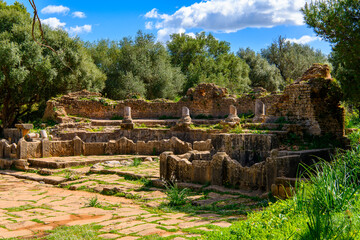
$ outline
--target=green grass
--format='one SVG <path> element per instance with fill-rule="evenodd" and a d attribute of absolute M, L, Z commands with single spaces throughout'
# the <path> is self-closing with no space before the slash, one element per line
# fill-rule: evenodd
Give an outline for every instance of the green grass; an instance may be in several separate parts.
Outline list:
<path fill-rule="evenodd" d="M 133 167 L 137 167 L 142 164 L 142 159 L 138 158 L 134 158 L 133 161 L 130 166 Z"/>
<path fill-rule="evenodd" d="M 74 226 L 67 227 L 67 226 L 56 228 L 55 230 L 49 231 L 51 233 L 45 238 L 48 240 L 98 240 L 103 239 L 97 236 L 101 234 L 99 230 L 104 226 L 94 225 L 82 225 L 80 226 L 76 225 Z"/>

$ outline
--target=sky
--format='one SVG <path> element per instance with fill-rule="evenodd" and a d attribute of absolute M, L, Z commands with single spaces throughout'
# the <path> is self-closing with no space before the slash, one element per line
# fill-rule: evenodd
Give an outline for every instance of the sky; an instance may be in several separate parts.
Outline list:
<path fill-rule="evenodd" d="M 101 1 L 87 0 L 35 0 L 39 16 L 43 23 L 53 28 L 61 28 L 67 31 L 72 36 L 77 36 L 86 41 L 96 41 L 101 39 L 120 40 L 124 37 L 134 37 L 138 30 L 154 34 L 157 40 L 164 43 L 170 39 L 170 34 L 177 33 L 184 33 L 193 36 L 197 33 L 203 31 L 213 34 L 217 39 L 230 42 L 232 52 L 236 52 L 241 48 L 250 48 L 258 52 L 269 45 L 281 35 L 292 42 L 307 44 L 327 54 L 331 52 L 331 46 L 316 35 L 314 31 L 306 26 L 303 20 L 303 16 L 299 9 L 311 0 L 181 0 L 105 0 Z M 17 0 L 25 5 L 31 14 L 33 10 L 27 0 Z M 8 4 L 13 4 L 14 0 L 4 0 Z"/>

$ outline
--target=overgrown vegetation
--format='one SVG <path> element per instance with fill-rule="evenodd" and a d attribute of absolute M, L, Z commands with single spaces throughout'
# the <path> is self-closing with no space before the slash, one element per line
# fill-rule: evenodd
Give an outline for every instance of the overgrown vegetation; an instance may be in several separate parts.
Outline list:
<path fill-rule="evenodd" d="M 358 217 L 360 213 L 360 189 L 359 185 L 360 181 L 360 149 L 359 142 L 353 141 L 351 150 L 344 151 L 340 151 L 335 155 L 334 160 L 330 163 L 322 161 L 312 166 L 307 166 L 306 175 L 311 181 L 298 183 L 295 195 L 292 199 L 284 200 L 279 200 L 273 204 L 269 202 L 269 206 L 263 211 L 250 214 L 246 220 L 233 223 L 230 228 L 218 230 L 212 232 L 206 233 L 206 239 L 315 239 L 358 239 L 360 232 L 360 221 Z M 350 139 L 356 139 L 357 131 Z"/>

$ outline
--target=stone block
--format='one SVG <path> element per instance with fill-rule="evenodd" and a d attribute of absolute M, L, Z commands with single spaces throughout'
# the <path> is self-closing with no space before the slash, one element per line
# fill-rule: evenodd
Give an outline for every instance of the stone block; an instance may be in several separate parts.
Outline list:
<path fill-rule="evenodd" d="M 111 140 L 106 144 L 105 153 L 105 154 L 112 155 L 116 154 L 117 152 L 117 145 L 115 140 Z"/>
<path fill-rule="evenodd" d="M 42 157 L 44 158 L 49 157 L 51 156 L 50 151 L 50 143 L 49 139 L 45 138 L 44 137 L 41 141 L 42 153 Z"/>
<path fill-rule="evenodd" d="M 211 140 L 212 139 L 209 139 L 205 141 L 194 141 L 193 144 L 193 150 L 202 151 L 210 151 L 212 147 Z"/>
<path fill-rule="evenodd" d="M 18 158 L 21 159 L 26 159 L 28 158 L 27 149 L 28 151 L 27 144 L 27 140 L 26 142 L 24 138 L 21 138 L 18 143 Z"/>
<path fill-rule="evenodd" d="M 165 179 L 166 181 L 167 171 L 167 158 L 168 156 L 173 154 L 173 152 L 167 151 L 160 154 L 160 177 L 161 179 Z"/>
<path fill-rule="evenodd" d="M 73 139 L 74 149 L 74 156 L 79 156 L 84 154 L 84 142 L 77 136 Z"/>
<path fill-rule="evenodd" d="M 5 146 L 7 142 L 5 139 L 1 139 L 3 140 L 0 140 L 0 159 L 3 158 L 5 158 L 5 151 L 4 153 L 5 149 Z"/>
<path fill-rule="evenodd" d="M 191 162 L 190 162 L 186 159 L 180 159 L 180 161 L 178 163 L 178 176 L 180 181 L 189 182 L 193 181 L 192 180 L 193 172 L 193 166 Z"/>
<path fill-rule="evenodd" d="M 211 181 L 211 165 L 210 161 L 195 160 L 192 162 L 193 168 L 193 173 L 192 182 L 197 183 L 203 184 L 210 183 Z"/>
<path fill-rule="evenodd" d="M 226 153 L 222 152 L 218 152 L 218 153 L 214 155 L 210 163 L 211 165 L 211 184 L 220 186 L 223 185 L 224 179 L 226 179 L 227 171 L 226 163 L 225 159 L 227 155 Z"/>
<path fill-rule="evenodd" d="M 136 145 L 133 141 L 128 139 L 129 138 L 123 137 L 118 140 L 117 141 L 117 145 L 118 153 L 121 154 L 134 154 L 136 151 Z"/>

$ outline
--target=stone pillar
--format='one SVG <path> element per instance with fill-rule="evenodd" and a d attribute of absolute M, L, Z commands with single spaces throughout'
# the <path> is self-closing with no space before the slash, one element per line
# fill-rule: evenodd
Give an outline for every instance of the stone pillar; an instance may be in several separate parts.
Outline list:
<path fill-rule="evenodd" d="M 234 105 L 230 105 L 229 108 L 229 114 L 227 118 L 226 117 L 225 122 L 231 125 L 235 125 L 240 122 L 240 119 L 237 114 L 237 109 Z"/>
<path fill-rule="evenodd" d="M 5 146 L 7 141 L 4 139 L 3 138 L 0 142 L 0 159 L 5 158 Z"/>
<path fill-rule="evenodd" d="M 127 106 L 124 108 L 124 116 L 123 123 L 132 123 L 131 111 L 131 107 Z"/>
<path fill-rule="evenodd" d="M 173 130 L 189 130 L 190 128 L 190 124 L 192 123 L 190 115 L 190 111 L 189 108 L 185 107 L 182 107 L 182 115 L 181 119 L 177 122 L 176 126 L 173 127 Z"/>
<path fill-rule="evenodd" d="M 261 100 L 257 99 L 255 103 L 255 115 L 253 119 L 253 122 L 263 122 L 263 121 L 265 118 L 266 109 L 265 105 Z"/>
<path fill-rule="evenodd" d="M 26 142 L 24 138 L 21 138 L 19 142 L 18 143 L 18 158 L 21 159 L 27 159 L 27 140 Z"/>
<path fill-rule="evenodd" d="M 77 136 L 73 139 L 74 147 L 74 156 L 78 156 L 82 155 L 84 151 L 83 152 L 83 148 L 84 142 Z"/>
<path fill-rule="evenodd" d="M 42 157 L 44 158 L 52 156 L 50 154 L 50 143 L 49 139 L 45 138 L 44 137 L 41 141 L 42 151 Z"/>
<path fill-rule="evenodd" d="M 125 129 L 133 129 L 134 127 L 133 121 L 131 115 L 131 107 L 127 106 L 124 109 L 124 119 L 123 119 L 121 127 Z"/>

